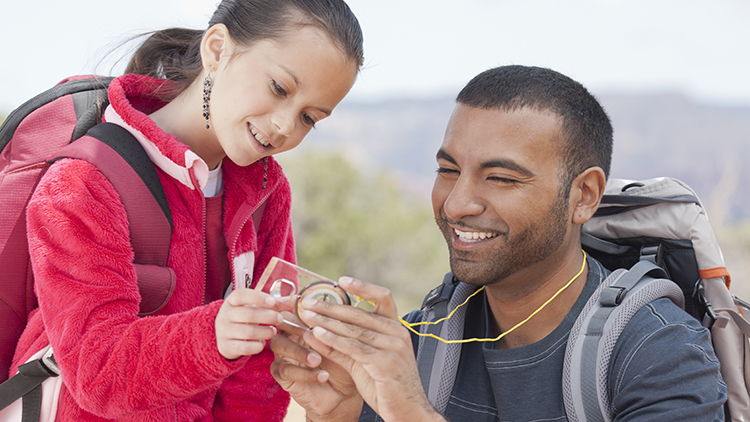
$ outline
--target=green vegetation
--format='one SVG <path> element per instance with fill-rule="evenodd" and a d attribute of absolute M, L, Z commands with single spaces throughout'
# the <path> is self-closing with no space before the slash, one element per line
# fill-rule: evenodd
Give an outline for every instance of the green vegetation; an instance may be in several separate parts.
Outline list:
<path fill-rule="evenodd" d="M 291 184 L 293 192 L 292 212 L 299 265 L 335 280 L 340 276 L 347 275 L 387 287 L 392 291 L 401 314 L 419 307 L 425 294 L 442 281 L 442 277 L 449 269 L 446 244 L 434 221 L 430 203 L 426 198 L 418 200 L 406 196 L 392 176 L 385 172 L 372 176 L 367 176 L 342 156 L 311 152 L 303 154 L 290 154 L 280 159 Z"/>
<path fill-rule="evenodd" d="M 750 300 L 750 219 L 743 222 L 729 224 L 722 228 L 716 230 L 716 237 L 724 255 L 726 266 L 732 278 L 731 291 L 736 295 L 746 300 Z"/>

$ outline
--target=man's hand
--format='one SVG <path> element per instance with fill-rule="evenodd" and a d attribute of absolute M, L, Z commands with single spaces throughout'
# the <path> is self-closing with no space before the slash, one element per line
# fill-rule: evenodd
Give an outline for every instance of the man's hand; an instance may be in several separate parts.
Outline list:
<path fill-rule="evenodd" d="M 320 347 L 326 347 L 315 339 L 310 331 L 300 326 L 301 322 L 289 313 L 284 313 L 285 323 L 279 326 L 281 332 L 269 341 L 276 358 L 271 367 L 272 374 L 279 384 L 307 411 L 307 421 L 326 421 L 330 420 L 343 421 L 349 420 L 356 421 L 361 413 L 362 401 L 350 376 L 339 365 L 321 357 L 318 353 L 306 347 L 305 338 Z"/>
<path fill-rule="evenodd" d="M 443 420 L 432 407 L 426 397 L 419 377 L 410 336 L 405 327 L 399 322 L 395 304 L 388 289 L 342 276 L 338 285 L 350 293 L 377 304 L 372 313 L 354 307 L 310 300 L 303 301 L 300 318 L 312 328 L 312 337 L 308 334 L 304 337 L 310 347 L 343 368 L 351 377 L 360 395 L 385 421 L 406 421 L 410 422 Z"/>

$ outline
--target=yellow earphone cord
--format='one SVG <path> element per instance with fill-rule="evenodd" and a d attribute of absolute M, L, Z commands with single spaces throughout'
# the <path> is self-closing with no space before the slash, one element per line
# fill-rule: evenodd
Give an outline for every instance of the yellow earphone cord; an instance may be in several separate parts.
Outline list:
<path fill-rule="evenodd" d="M 425 322 L 409 323 L 399 317 L 400 322 L 408 329 L 415 334 L 422 337 L 431 337 L 448 344 L 493 341 L 498 341 L 524 324 L 548 305 L 553 300 L 573 283 L 573 281 L 583 273 L 586 262 L 586 254 L 583 250 L 583 263 L 578 273 L 535 311 L 525 319 L 517 324 L 507 331 L 494 338 L 477 338 L 454 340 L 446 340 L 433 334 L 425 334 L 417 331 L 412 327 L 420 325 L 433 325 L 444 321 L 450 319 L 457 310 L 463 306 L 474 296 L 483 290 L 485 287 L 484 285 L 472 294 L 461 304 L 454 309 L 449 315 L 434 322 Z"/>

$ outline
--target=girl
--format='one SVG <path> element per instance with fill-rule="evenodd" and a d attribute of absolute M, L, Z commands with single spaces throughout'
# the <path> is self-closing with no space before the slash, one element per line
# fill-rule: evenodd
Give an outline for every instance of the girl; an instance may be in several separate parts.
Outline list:
<path fill-rule="evenodd" d="M 119 420 L 129 421 L 196 420 L 282 421 L 290 398 L 272 378 L 268 368 L 274 356 L 264 346 L 281 320 L 272 296 L 239 286 L 254 285 L 272 255 L 295 260 L 290 218 L 290 189 L 282 171 L 271 155 L 294 148 L 318 121 L 327 117 L 350 89 L 363 62 L 362 33 L 355 17 L 343 0 L 225 0 L 220 3 L 206 31 L 172 29 L 153 33 L 136 52 L 123 75 L 112 82 L 109 89 L 110 104 L 102 119 L 131 131 L 155 163 L 174 219 L 169 262 L 178 282 L 169 303 L 154 316 L 138 318 L 139 298 L 125 211 L 111 183 L 86 161 L 66 159 L 55 162 L 42 179 L 28 207 L 28 235 L 39 307 L 32 315 L 16 351 L 13 369 L 50 343 L 64 380 L 56 416 L 62 421 Z"/>

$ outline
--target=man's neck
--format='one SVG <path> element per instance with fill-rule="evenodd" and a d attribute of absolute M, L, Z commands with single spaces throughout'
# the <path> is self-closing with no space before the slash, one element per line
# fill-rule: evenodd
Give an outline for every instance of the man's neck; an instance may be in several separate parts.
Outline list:
<path fill-rule="evenodd" d="M 487 286 L 486 293 L 490 311 L 490 324 L 495 336 L 507 332 L 539 310 L 534 316 L 498 341 L 498 347 L 504 349 L 516 348 L 537 342 L 547 336 L 561 323 L 576 301 L 584 287 L 588 273 L 588 264 L 583 263 L 583 254 L 579 249 L 564 256 L 559 265 L 551 266 L 545 265 L 546 261 L 534 265 L 516 273 L 504 280 Z M 568 286 L 540 310 L 539 309 L 567 284 Z M 584 267 L 581 272 L 582 263 Z"/>

